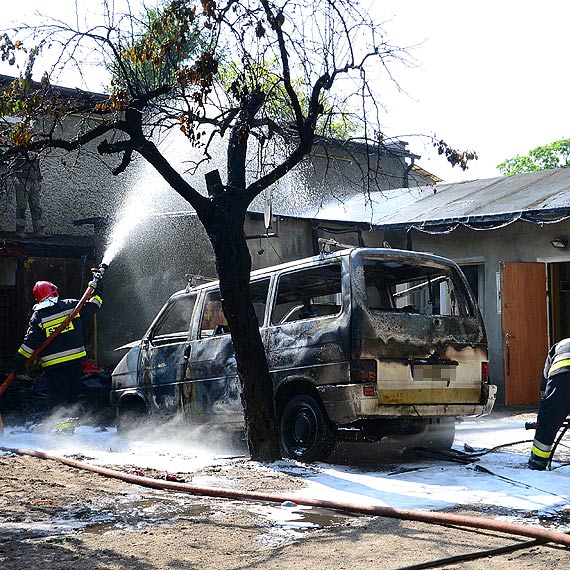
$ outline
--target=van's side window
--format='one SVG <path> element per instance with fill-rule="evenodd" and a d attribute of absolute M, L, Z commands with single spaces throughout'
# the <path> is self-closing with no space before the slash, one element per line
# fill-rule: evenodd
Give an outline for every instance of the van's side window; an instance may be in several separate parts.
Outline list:
<path fill-rule="evenodd" d="M 157 341 L 175 336 L 184 337 L 188 335 L 193 311 L 196 298 L 194 294 L 176 299 L 170 303 L 165 312 L 166 316 L 155 328 L 152 334 L 153 340 Z"/>
<path fill-rule="evenodd" d="M 223 313 L 219 290 L 214 290 L 207 293 L 204 306 L 200 328 L 200 338 L 203 338 L 221 334 L 228 334 L 229 330 L 227 322 Z"/>
<path fill-rule="evenodd" d="M 450 268 L 419 266 L 408 263 L 391 262 L 387 263 L 372 259 L 367 259 L 364 265 L 365 282 L 368 307 L 374 310 L 408 313 L 419 313 L 427 315 L 472 316 L 473 312 L 470 306 L 464 289 L 455 272 Z"/>
<path fill-rule="evenodd" d="M 207 293 L 204 306 L 200 328 L 200 338 L 225 334 L 229 334 L 230 332 L 228 324 L 223 313 L 220 293 L 217 289 Z M 265 279 L 251 283 L 250 292 L 253 305 L 259 322 L 259 326 L 263 325 L 269 286 L 269 279 Z"/>
<path fill-rule="evenodd" d="M 342 288 L 341 283 L 341 268 L 340 263 L 335 263 L 281 275 L 279 279 L 275 304 L 271 320 L 273 324 L 279 324 L 314 318 L 340 314 L 342 304 L 341 297 Z"/>

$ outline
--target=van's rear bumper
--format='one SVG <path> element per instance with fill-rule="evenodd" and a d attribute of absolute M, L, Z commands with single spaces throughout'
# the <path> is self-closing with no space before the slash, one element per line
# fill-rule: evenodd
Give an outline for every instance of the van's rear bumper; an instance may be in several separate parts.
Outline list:
<path fill-rule="evenodd" d="M 379 403 L 378 395 L 370 396 L 364 396 L 364 387 L 375 387 L 375 384 L 354 384 L 321 386 L 317 388 L 330 419 L 334 424 L 345 424 L 359 420 L 385 418 L 393 418 L 444 417 L 482 416 L 490 413 L 495 403 L 497 386 L 483 383 L 480 402 L 471 403 L 458 401 L 449 401 L 448 397 L 442 398 L 442 402 L 419 403 L 415 404 L 407 403 L 389 404 Z M 456 393 L 455 398 L 460 397 L 460 393 Z"/>

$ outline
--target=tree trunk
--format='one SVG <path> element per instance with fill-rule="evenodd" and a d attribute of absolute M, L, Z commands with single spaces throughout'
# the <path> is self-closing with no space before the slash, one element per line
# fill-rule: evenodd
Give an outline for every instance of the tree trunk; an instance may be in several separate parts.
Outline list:
<path fill-rule="evenodd" d="M 242 390 L 242 401 L 244 409 L 247 443 L 253 460 L 264 461 L 274 461 L 281 458 L 275 413 L 272 382 L 269 372 L 266 356 L 259 329 L 259 323 L 250 299 L 249 286 L 251 260 L 244 233 L 244 225 L 246 208 L 238 194 L 225 190 L 214 192 L 211 198 L 212 202 L 207 219 L 201 219 L 212 243 L 220 286 L 223 310 L 229 325 L 236 356 L 237 368 Z"/>

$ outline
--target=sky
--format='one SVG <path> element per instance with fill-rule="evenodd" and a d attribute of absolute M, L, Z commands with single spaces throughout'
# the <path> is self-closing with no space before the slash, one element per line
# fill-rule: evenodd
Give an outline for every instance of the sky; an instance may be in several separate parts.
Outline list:
<path fill-rule="evenodd" d="M 402 445 L 383 448 L 378 444 L 346 444 L 344 453 L 359 458 L 351 465 L 338 461 L 306 465 L 292 461 L 280 461 L 270 464 L 250 463 L 248 467 L 259 471 L 260 478 L 272 477 L 276 471 L 291 474 L 303 481 L 306 486 L 291 492 L 289 498 L 295 503 L 306 497 L 353 504 L 387 506 L 393 508 L 439 510 L 461 507 L 513 522 L 538 526 L 546 524 L 553 530 L 568 532 L 569 480 L 568 447 L 563 443 L 555 453 L 552 471 L 539 472 L 529 470 L 526 466 L 533 432 L 524 430 L 524 421 L 535 419 L 533 415 L 489 416 L 481 418 L 466 418 L 457 427 L 454 449 L 461 451 L 466 443 L 477 451 L 504 444 L 513 444 L 482 456 L 478 461 L 466 465 L 429 457 L 406 461 L 399 458 L 397 451 Z M 192 433 L 190 427 L 172 432 L 153 431 L 152 440 L 128 439 L 118 436 L 114 427 L 104 432 L 88 426 L 79 426 L 72 435 L 57 435 L 38 426 L 6 426 L 5 433 L 0 436 L 0 446 L 4 448 L 36 450 L 59 456 L 73 457 L 79 453 L 89 463 L 122 469 L 126 468 L 151 469 L 173 473 L 191 473 L 191 484 L 205 487 L 220 486 L 226 478 L 226 488 L 234 487 L 226 472 L 243 460 L 222 444 L 199 447 L 200 436 Z M 295 531 L 308 507 L 288 509 L 259 504 L 254 509 L 273 520 L 285 531 Z M 198 471 L 209 466 L 216 466 L 215 470 Z M 134 485 L 133 493 L 139 492 Z"/>
<path fill-rule="evenodd" d="M 570 19 L 570 4 L 565 0 L 550 0 L 540 3 L 529 0 L 482 0 L 470 3 L 453 0 L 390 2 L 379 0 L 363 0 L 370 8 L 371 15 L 384 29 L 390 42 L 401 47 L 409 47 L 415 62 L 414 66 L 394 65 L 391 70 L 401 89 L 389 82 L 379 87 L 386 110 L 382 128 L 386 135 L 407 141 L 412 152 L 421 155 L 420 166 L 449 182 L 500 176 L 495 166 L 507 158 L 526 153 L 537 146 L 569 136 L 567 109 L 568 63 L 567 24 Z M 8 27 L 11 21 L 25 21 L 38 9 L 45 14 L 60 16 L 73 9 L 74 0 L 21 0 L 17 3 L 4 0 L 2 4 L 4 25 Z M 476 151 L 479 157 L 467 171 L 451 167 L 436 153 L 426 137 L 416 135 L 434 135 L 456 148 Z M 0 73 L 11 73 L 14 69 L 0 64 Z M 99 90 L 101 85 L 89 85 L 94 90 Z"/>

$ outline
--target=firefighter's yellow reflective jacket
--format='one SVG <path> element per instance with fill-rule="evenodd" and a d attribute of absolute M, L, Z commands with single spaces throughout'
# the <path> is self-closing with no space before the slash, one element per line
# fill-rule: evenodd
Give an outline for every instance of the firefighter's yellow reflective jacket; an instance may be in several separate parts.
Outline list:
<path fill-rule="evenodd" d="M 98 287 L 96 292 L 85 304 L 81 310 L 37 358 L 43 368 L 61 365 L 73 360 L 86 359 L 86 350 L 84 344 L 82 317 L 93 315 L 102 305 L 101 287 Z M 30 320 L 28 329 L 19 349 L 17 358 L 27 360 L 33 353 L 64 321 L 73 311 L 80 301 L 76 299 L 59 299 L 56 303 L 48 304 L 41 303 L 34 307 L 34 312 Z"/>

